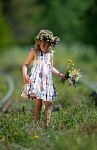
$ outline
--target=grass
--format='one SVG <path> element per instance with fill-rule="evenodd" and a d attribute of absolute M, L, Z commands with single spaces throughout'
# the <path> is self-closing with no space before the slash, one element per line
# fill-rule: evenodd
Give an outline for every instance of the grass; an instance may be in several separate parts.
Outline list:
<path fill-rule="evenodd" d="M 46 131 L 44 127 L 40 128 L 42 129 L 37 129 L 35 128 L 35 124 L 33 120 L 33 116 L 31 112 L 26 111 L 25 113 L 21 111 L 22 112 L 12 112 L 9 114 L 0 114 L 0 122 L 2 122 L 2 126 L 0 128 L 0 139 L 3 144 L 8 144 L 12 147 L 11 143 L 13 143 L 29 148 L 33 146 L 33 149 L 42 149 L 42 148 L 46 149 L 51 149 L 53 150 L 61 148 L 62 149 L 66 148 L 70 149 L 71 145 L 68 143 L 72 143 L 73 149 L 81 149 L 81 146 L 88 149 L 88 148 L 91 149 L 96 143 L 97 123 L 96 125 L 97 112 L 96 108 L 92 107 L 87 107 L 86 105 L 82 106 L 83 107 L 76 105 L 78 106 L 69 106 L 65 108 L 61 108 L 59 112 L 54 112 L 52 116 L 52 122 L 50 128 Z M 94 145 L 90 147 L 89 146 L 92 141 Z M 41 123 L 42 125 L 43 123 L 43 119 Z M 90 140 L 90 144 L 89 142 L 88 140 Z"/>
<path fill-rule="evenodd" d="M 0 64 L 1 64 L 0 68 L 6 70 L 13 77 L 15 84 L 15 89 L 12 97 L 13 103 L 8 113 L 4 114 L 0 112 L 0 148 L 3 149 L 7 147 L 11 150 L 28 148 L 37 150 L 38 149 L 57 150 L 61 149 L 65 149 L 70 150 L 68 149 L 78 150 L 86 149 L 91 150 L 96 150 L 97 132 L 97 109 L 95 105 L 95 102 L 91 96 L 92 90 L 88 89 L 87 87 L 80 83 L 79 83 L 75 92 L 75 87 L 68 87 L 68 84 L 62 85 L 57 77 L 53 77 L 56 88 L 58 92 L 58 96 L 57 101 L 54 102 L 54 106 L 59 108 L 59 111 L 52 112 L 52 119 L 50 127 L 48 130 L 45 130 L 44 125 L 44 112 L 42 109 L 42 117 L 41 121 L 42 129 L 36 129 L 33 117 L 34 103 L 30 100 L 25 99 L 20 96 L 21 89 L 24 85 L 21 72 L 21 68 L 28 53 L 28 48 L 22 48 L 16 47 L 11 49 L 1 54 Z M 87 79 L 88 82 L 95 83 L 97 79 L 97 69 L 96 64 L 97 56 L 92 48 L 86 47 L 79 45 L 74 45 L 70 46 L 60 46 L 55 49 L 55 54 L 54 64 L 61 72 L 65 72 L 66 59 L 72 59 L 76 65 L 80 67 L 83 75 L 83 78 Z M 5 81 L 1 85 L 6 86 Z M 5 92 L 4 88 L 2 92 Z"/>

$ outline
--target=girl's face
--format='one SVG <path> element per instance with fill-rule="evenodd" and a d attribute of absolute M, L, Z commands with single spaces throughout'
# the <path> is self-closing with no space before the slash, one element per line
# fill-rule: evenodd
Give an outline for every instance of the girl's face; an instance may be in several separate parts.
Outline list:
<path fill-rule="evenodd" d="M 39 41 L 39 43 L 38 43 L 40 47 L 41 51 L 46 52 L 50 52 L 51 48 L 51 46 L 50 42 L 49 42 L 45 40 L 41 40 L 43 41 Z"/>

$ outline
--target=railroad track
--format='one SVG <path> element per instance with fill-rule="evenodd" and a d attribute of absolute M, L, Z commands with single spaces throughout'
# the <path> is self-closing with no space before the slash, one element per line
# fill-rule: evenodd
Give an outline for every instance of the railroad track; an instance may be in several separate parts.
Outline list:
<path fill-rule="evenodd" d="M 87 88 L 91 90 L 91 92 L 89 96 L 93 98 L 92 99 L 94 102 L 96 107 L 97 105 L 97 84 L 96 80 L 94 84 L 94 82 L 90 82 L 84 79 L 80 81 L 80 83 L 87 87 Z"/>
<path fill-rule="evenodd" d="M 0 71 L 0 75 L 2 75 L 5 79 L 8 85 L 8 90 L 4 97 L 0 100 L 0 111 L 5 112 L 7 111 L 12 102 L 12 99 L 11 99 L 14 89 L 14 82 L 12 77 L 7 73 L 3 71 Z"/>
<path fill-rule="evenodd" d="M 83 84 L 91 90 L 95 92 L 97 95 L 97 84 L 90 82 L 86 81 L 88 80 L 83 79 L 79 81 L 81 82 L 79 83 L 82 83 Z"/>

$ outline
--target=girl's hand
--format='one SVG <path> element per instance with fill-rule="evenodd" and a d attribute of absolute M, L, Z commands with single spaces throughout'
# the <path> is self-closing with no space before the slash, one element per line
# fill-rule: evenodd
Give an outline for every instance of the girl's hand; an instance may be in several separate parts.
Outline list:
<path fill-rule="evenodd" d="M 30 82 L 29 76 L 25 74 L 26 75 L 23 75 L 24 80 L 25 84 L 29 84 Z"/>
<path fill-rule="evenodd" d="M 61 74 L 60 72 L 59 77 L 63 79 L 63 80 L 67 80 L 66 76 L 64 75 L 66 74 Z"/>

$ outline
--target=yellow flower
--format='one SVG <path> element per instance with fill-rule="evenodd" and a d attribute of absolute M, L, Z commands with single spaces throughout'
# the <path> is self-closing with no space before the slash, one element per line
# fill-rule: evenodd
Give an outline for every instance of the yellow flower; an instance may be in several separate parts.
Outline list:
<path fill-rule="evenodd" d="M 35 135 L 31 138 L 34 139 L 38 139 L 41 138 L 37 135 Z"/>
<path fill-rule="evenodd" d="M 79 72 L 75 69 L 71 72 L 73 72 L 73 74 L 77 74 Z"/>
<path fill-rule="evenodd" d="M 68 60 L 69 63 L 72 63 L 72 60 Z"/>

